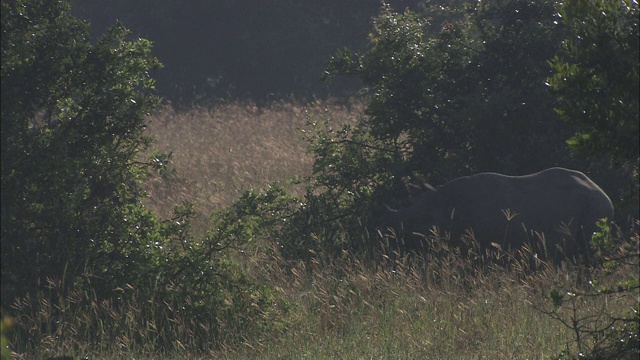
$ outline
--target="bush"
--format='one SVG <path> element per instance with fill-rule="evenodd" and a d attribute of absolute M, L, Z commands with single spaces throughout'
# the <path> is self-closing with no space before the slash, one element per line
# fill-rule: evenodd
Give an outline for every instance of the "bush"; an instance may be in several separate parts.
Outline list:
<path fill-rule="evenodd" d="M 191 234 L 190 221 L 195 215 L 190 204 L 176 207 L 173 218 L 162 221 L 142 204 L 145 192 L 141 181 L 153 170 L 164 170 L 167 155 L 154 154 L 146 161 L 140 154 L 153 140 L 145 135 L 145 117 L 159 105 L 149 72 L 161 65 L 151 53 L 151 43 L 143 39 L 131 39 L 128 30 L 118 23 L 92 45 L 88 39 L 87 24 L 69 15 L 69 1 L 2 1 L 2 134 L 2 306 L 16 321 L 12 344 L 18 351 L 36 351 L 41 341 L 52 348 L 67 348 L 70 333 L 81 334 L 90 345 L 122 342 L 139 347 L 152 347 L 158 351 L 179 347 L 180 339 L 189 339 L 189 347 L 209 348 L 239 341 L 250 334 L 264 330 L 265 322 L 261 320 L 269 304 L 269 289 L 252 283 L 235 263 L 226 245 L 242 241 L 246 233 L 219 229 L 203 239 L 195 239 Z M 109 318 L 111 308 L 125 318 Z M 84 321 L 76 322 L 68 317 L 71 312 Z M 208 331 L 192 332 L 203 324 Z M 105 328 L 103 321 L 113 321 L 115 325 Z M 215 224 L 220 227 L 226 223 L 220 219 Z"/>
<path fill-rule="evenodd" d="M 391 171 L 395 177 L 405 177 L 419 171 L 431 181 L 440 183 L 458 176 L 485 171 L 520 174 L 532 173 L 558 163 L 570 167 L 574 163 L 564 143 L 571 130 L 552 110 L 555 100 L 544 83 L 548 72 L 546 61 L 551 58 L 558 48 L 562 34 L 554 23 L 555 2 L 549 1 L 532 3 L 519 1 L 506 2 L 490 1 L 481 3 L 464 1 L 457 8 L 432 6 L 420 14 L 409 10 L 398 14 L 388 7 L 382 10 L 375 20 L 369 49 L 361 54 L 346 50 L 335 55 L 327 68 L 329 76 L 347 75 L 359 78 L 365 86 L 364 91 L 369 97 L 366 122 L 371 135 L 375 138 L 393 144 L 402 155 Z"/>
<path fill-rule="evenodd" d="M 2 236 L 2 305 L 8 308 L 14 296 L 36 289 L 45 276 L 73 278 L 95 264 L 103 264 L 99 274 L 106 287 L 125 281 L 135 281 L 137 276 L 145 276 L 145 269 L 159 248 L 161 235 L 153 217 L 139 202 L 142 193 L 140 182 L 145 168 L 135 161 L 137 153 L 149 144 L 150 139 L 143 136 L 145 115 L 158 104 L 158 99 L 149 93 L 154 84 L 147 71 L 160 65 L 150 53 L 152 44 L 145 40 L 127 41 L 127 29 L 118 24 L 93 46 L 86 39 L 86 24 L 68 15 L 68 2 L 16 2 L 2 3 Z"/>

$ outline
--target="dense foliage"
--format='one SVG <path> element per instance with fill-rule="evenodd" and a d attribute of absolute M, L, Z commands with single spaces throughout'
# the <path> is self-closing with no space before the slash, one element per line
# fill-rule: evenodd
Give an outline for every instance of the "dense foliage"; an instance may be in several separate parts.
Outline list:
<path fill-rule="evenodd" d="M 559 98 L 558 112 L 565 120 L 581 125 L 581 131 L 576 133 L 570 140 L 571 147 L 586 156 L 597 158 L 605 154 L 614 163 L 626 166 L 637 166 L 640 149 L 638 137 L 639 96 L 639 57 L 638 18 L 639 14 L 637 2 L 629 1 L 608 1 L 600 0 L 591 2 L 573 1 L 566 1 L 559 7 L 558 18 L 565 25 L 572 36 L 566 38 L 563 42 L 560 54 L 553 59 L 552 64 L 554 74 L 548 81 Z"/>
<path fill-rule="evenodd" d="M 548 92 L 543 80 L 550 73 L 546 63 L 557 50 L 562 34 L 554 23 L 554 1 L 520 2 L 504 2 L 463 3 L 459 8 L 431 9 L 427 16 L 412 12 L 396 13 L 387 8 L 376 20 L 371 49 L 362 54 L 345 52 L 334 58 L 330 65 L 330 74 L 354 75 L 362 79 L 371 97 L 367 121 L 371 127 L 371 133 L 379 140 L 396 142 L 402 153 L 407 167 L 394 175 L 405 176 L 417 171 L 429 175 L 429 180 L 438 182 L 461 175 L 483 171 L 497 171 L 509 173 L 530 173 L 552 165 L 571 165 L 570 155 L 564 145 L 568 129 L 553 112 L 554 97 Z M 450 20 L 439 22 L 432 20 L 433 13 Z"/>
<path fill-rule="evenodd" d="M 165 156 L 157 153 L 146 161 L 139 153 L 150 145 L 151 139 L 144 135 L 145 117 L 159 104 L 149 72 L 161 65 L 151 53 L 151 42 L 132 37 L 122 24 L 116 24 L 93 44 L 89 42 L 87 24 L 70 15 L 69 1 L 2 1 L 2 86 L 1 90 L 2 180 L 2 309 L 15 318 L 19 350 L 31 349 L 41 341 L 25 323 L 30 309 L 38 313 L 53 300 L 67 297 L 81 286 L 83 294 L 93 294 L 93 299 L 79 303 L 89 311 L 90 304 L 107 301 L 117 305 L 128 300 L 127 291 L 133 290 L 141 303 L 155 304 L 145 312 L 154 329 L 154 338 L 144 342 L 163 349 L 176 346 L 177 323 L 167 320 L 164 304 L 192 299 L 179 309 L 194 319 L 211 324 L 229 323 L 225 330 L 221 324 L 192 336 L 192 346 L 215 347 L 222 341 L 233 341 L 231 334 L 240 334 L 261 327 L 262 307 L 268 304 L 263 288 L 250 282 L 239 268 L 227 259 L 226 246 L 219 246 L 218 238 L 212 235 L 204 239 L 194 239 L 190 232 L 190 221 L 194 213 L 189 205 L 176 207 L 174 218 L 162 221 L 142 203 L 146 194 L 141 181 L 150 169 L 163 169 Z M 99 324 L 89 324 L 87 333 L 99 343 L 114 341 Z M 64 317 L 65 309 L 58 306 L 51 317 Z M 49 298 L 33 305 L 31 299 Z"/>
<path fill-rule="evenodd" d="M 71 278 L 81 273 L 88 264 L 104 264 L 100 272 L 106 282 L 135 281 L 136 276 L 144 276 L 138 267 L 151 261 L 152 251 L 163 243 L 156 221 L 139 203 L 141 167 L 135 164 L 137 152 L 149 144 L 149 140 L 143 136 L 144 117 L 157 103 L 157 98 L 147 93 L 154 83 L 147 73 L 148 69 L 158 66 L 158 61 L 150 55 L 151 45 L 146 40 L 126 41 L 127 30 L 118 24 L 92 47 L 86 38 L 87 25 L 67 15 L 70 6 L 65 2 L 2 2 L 2 257 L 3 305 L 11 301 L 12 292 L 35 288 L 44 276 L 59 276 L 65 273 Z"/>

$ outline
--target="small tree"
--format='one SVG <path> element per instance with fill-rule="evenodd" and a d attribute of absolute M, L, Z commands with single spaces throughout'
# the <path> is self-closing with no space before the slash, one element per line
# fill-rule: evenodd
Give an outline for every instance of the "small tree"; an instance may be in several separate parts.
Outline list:
<path fill-rule="evenodd" d="M 190 233 L 190 220 L 194 214 L 190 205 L 176 207 L 174 218 L 162 221 L 144 206 L 142 181 L 147 169 L 164 167 L 162 156 L 143 161 L 138 153 L 149 146 L 151 139 L 144 135 L 145 116 L 159 104 L 149 72 L 161 65 L 151 53 L 151 43 L 143 39 L 131 39 L 123 24 L 117 24 L 93 44 L 88 41 L 87 24 L 69 15 L 69 1 L 19 0 L 2 2 L 2 75 L 1 79 L 2 193 L 2 308 L 15 319 L 11 343 L 22 351 L 40 347 L 38 336 L 51 336 L 46 324 L 59 324 L 59 331 L 68 320 L 64 306 L 54 306 L 49 318 L 41 319 L 39 306 L 64 301 L 68 293 L 97 295 L 83 301 L 66 303 L 89 319 L 96 318 L 103 299 L 112 304 L 122 304 L 124 289 L 134 293 L 147 310 L 137 314 L 144 323 L 154 325 L 139 330 L 143 335 L 151 330 L 153 337 L 140 336 L 131 338 L 160 352 L 188 344 L 199 349 L 210 349 L 225 341 L 230 343 L 266 329 L 264 309 L 270 305 L 268 289 L 252 282 L 225 251 L 250 237 L 252 229 L 230 215 L 215 220 L 216 231 L 212 231 L 203 239 L 195 239 Z M 118 334 L 104 333 L 101 319 L 83 321 L 83 330 L 65 336 L 84 336 L 78 342 L 114 343 Z M 35 299 L 29 309 L 13 305 L 15 299 Z M 167 318 L 174 315 L 189 319 L 188 325 Z"/>
<path fill-rule="evenodd" d="M 587 157 L 596 158 L 607 155 L 613 164 L 626 164 L 637 167 L 640 149 L 640 141 L 638 133 L 639 117 L 639 60 L 638 5 L 636 1 L 614 1 L 610 0 L 580 1 L 569 0 L 564 2 L 558 9 L 558 18 L 567 29 L 568 35 L 563 43 L 562 52 L 550 62 L 555 73 L 548 80 L 560 101 L 556 110 L 563 119 L 579 125 L 581 130 L 574 135 L 568 142 L 574 150 Z"/>
<path fill-rule="evenodd" d="M 149 250 L 163 243 L 156 220 L 141 204 L 142 191 L 140 182 L 145 168 L 137 160 L 138 152 L 150 144 L 150 139 L 144 136 L 144 116 L 158 104 L 158 99 L 149 92 L 155 84 L 148 71 L 161 65 L 151 54 L 151 42 L 141 39 L 127 40 L 128 31 L 119 23 L 93 45 L 88 41 L 87 24 L 69 15 L 69 1 L 18 1 L 2 1 L 2 81 L 1 85 L 2 187 L 2 303 L 6 308 L 14 296 L 34 288 L 46 277 L 67 277 L 70 281 L 87 267 L 96 266 L 101 278 L 108 283 L 119 277 L 127 277 L 132 281 L 143 274 L 142 268 L 154 254 Z"/>
<path fill-rule="evenodd" d="M 572 133 L 570 126 L 560 120 L 553 111 L 555 100 L 544 83 L 549 73 L 548 61 L 557 51 L 563 32 L 554 22 L 555 2 L 493 1 L 482 2 L 462 1 L 455 7 L 438 6 L 428 7 L 421 14 L 409 11 L 399 14 L 386 7 L 375 20 L 369 49 L 362 55 L 346 50 L 335 55 L 328 68 L 328 76 L 347 75 L 360 77 L 370 97 L 366 120 L 374 138 L 385 141 L 395 141 L 403 154 L 404 168 L 398 166 L 395 175 L 405 176 L 417 171 L 426 175 L 430 181 L 438 182 L 480 171 L 496 171 L 517 174 L 531 173 L 553 165 L 577 167 L 563 141 Z"/>

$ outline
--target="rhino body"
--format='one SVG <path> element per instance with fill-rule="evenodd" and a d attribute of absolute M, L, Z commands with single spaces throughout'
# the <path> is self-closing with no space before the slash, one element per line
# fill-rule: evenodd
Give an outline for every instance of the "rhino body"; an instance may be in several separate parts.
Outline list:
<path fill-rule="evenodd" d="M 577 255 L 588 255 L 588 242 L 596 228 L 596 222 L 602 218 L 613 219 L 613 204 L 603 190 L 582 172 L 560 168 L 551 168 L 534 174 L 522 176 L 508 176 L 495 173 L 482 173 L 456 179 L 436 188 L 427 186 L 414 197 L 413 205 L 387 214 L 387 225 L 395 230 L 396 234 L 402 237 L 407 248 L 415 250 L 419 249 L 425 236 L 430 234 L 434 226 L 440 229 L 440 234 L 449 234 L 451 239 L 459 244 L 462 236 L 472 234 L 482 249 L 497 245 L 506 250 L 518 250 L 525 244 L 530 244 L 539 257 L 544 258 L 548 253 L 556 260 L 573 258 Z M 540 244 L 543 237 L 544 245 Z"/>

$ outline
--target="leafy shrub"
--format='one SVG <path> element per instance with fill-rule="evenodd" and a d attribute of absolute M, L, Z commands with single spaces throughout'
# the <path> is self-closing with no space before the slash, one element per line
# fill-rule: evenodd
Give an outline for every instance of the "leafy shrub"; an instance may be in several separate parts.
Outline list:
<path fill-rule="evenodd" d="M 128 30 L 119 22 L 92 45 L 88 39 L 87 24 L 69 15 L 69 1 L 2 1 L 2 307 L 17 320 L 12 345 L 19 351 L 34 351 L 42 340 L 65 348 L 69 333 L 81 333 L 90 344 L 122 342 L 135 347 L 150 346 L 159 351 L 174 349 L 185 338 L 193 348 L 210 348 L 240 341 L 244 337 L 264 330 L 266 323 L 262 320 L 270 303 L 269 289 L 253 283 L 234 261 L 227 245 L 241 243 L 251 236 L 248 228 L 222 218 L 213 223 L 219 228 L 203 239 L 194 239 L 190 227 L 195 213 L 189 204 L 176 207 L 173 218 L 161 220 L 142 203 L 146 194 L 141 181 L 153 170 L 164 170 L 168 156 L 154 153 L 149 160 L 141 159 L 140 152 L 148 148 L 153 140 L 145 135 L 145 116 L 159 105 L 149 71 L 161 65 L 151 53 L 151 43 L 143 39 L 131 39 Z M 86 322 L 74 323 L 68 313 L 73 313 Z M 125 317 L 109 316 L 112 309 Z M 97 307 L 106 312 L 96 317 Z M 204 325 L 207 331 L 194 331 Z"/>
<path fill-rule="evenodd" d="M 145 267 L 157 253 L 162 242 L 160 231 L 153 216 L 138 202 L 143 194 L 140 183 L 145 168 L 136 160 L 137 152 L 149 145 L 150 139 L 144 136 L 144 115 L 157 105 L 158 99 L 150 93 L 154 83 L 146 71 L 160 65 L 150 53 L 152 44 L 145 40 L 127 41 L 127 29 L 118 24 L 93 46 L 86 40 L 86 24 L 68 15 L 68 2 L 17 2 L 2 2 L 2 189 L 2 300 L 6 309 L 13 297 L 35 289 L 45 276 L 65 276 L 71 279 L 93 264 L 104 264 L 99 277 L 107 287 L 145 275 Z"/>
<path fill-rule="evenodd" d="M 364 91 L 369 97 L 366 122 L 372 137 L 392 143 L 403 155 L 392 171 L 395 176 L 407 176 L 419 171 L 431 181 L 440 182 L 471 173 L 489 171 L 524 174 L 538 171 L 554 163 L 572 161 L 563 141 L 569 136 L 568 127 L 553 112 L 554 99 L 544 84 L 548 72 L 546 62 L 557 50 L 562 34 L 554 23 L 554 2 L 544 1 L 535 3 L 519 1 L 505 2 L 463 2 L 457 8 L 432 6 L 420 14 L 409 10 L 398 14 L 388 7 L 382 10 L 375 20 L 369 50 L 360 54 L 347 50 L 337 53 L 328 65 L 328 77 L 346 75 L 360 78 L 365 87 Z"/>

